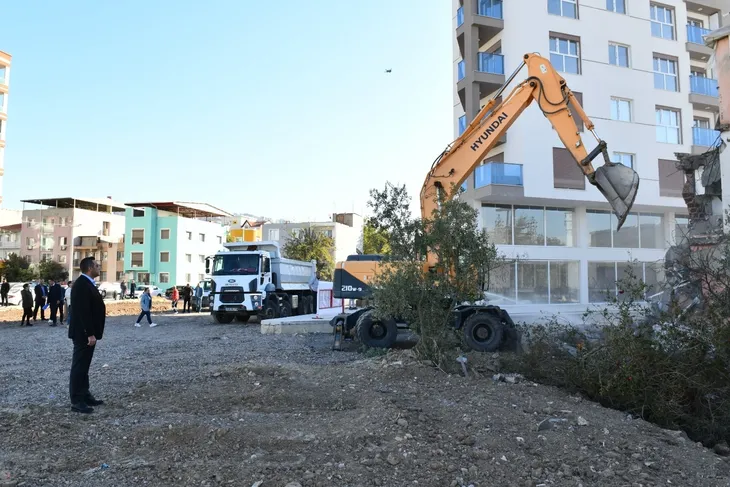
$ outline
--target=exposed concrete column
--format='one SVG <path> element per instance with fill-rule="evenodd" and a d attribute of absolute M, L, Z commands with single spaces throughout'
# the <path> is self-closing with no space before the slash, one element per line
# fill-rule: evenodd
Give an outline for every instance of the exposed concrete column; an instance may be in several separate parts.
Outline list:
<path fill-rule="evenodd" d="M 465 111 L 468 122 L 472 121 L 478 113 L 480 109 L 480 103 L 478 87 L 475 82 L 475 73 L 477 65 L 479 40 L 479 30 L 475 22 L 475 17 L 477 10 L 477 0 L 464 0 L 463 8 L 465 29 L 464 36 L 464 53 L 466 90 L 465 97 Z"/>

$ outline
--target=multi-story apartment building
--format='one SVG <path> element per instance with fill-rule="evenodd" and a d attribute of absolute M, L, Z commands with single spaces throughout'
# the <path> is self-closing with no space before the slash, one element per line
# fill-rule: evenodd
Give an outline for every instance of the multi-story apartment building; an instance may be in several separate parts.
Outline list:
<path fill-rule="evenodd" d="M 2 180 L 4 172 L 4 154 L 6 142 L 6 132 L 7 114 L 8 98 L 10 75 L 11 55 L 0 50 L 0 206 L 2 203 Z"/>
<path fill-rule="evenodd" d="M 224 217 L 230 217 L 230 214 L 207 204 L 174 202 L 142 202 L 140 203 L 127 203 L 124 257 L 126 279 L 145 284 L 156 285 L 163 289 L 176 285 L 195 284 L 205 277 L 205 258 L 223 248 L 226 230 L 222 222 Z"/>
<path fill-rule="evenodd" d="M 264 221 L 251 220 L 245 218 L 235 217 L 231 222 L 227 237 L 233 242 L 251 242 L 263 240 L 263 227 L 265 223 Z"/>
<path fill-rule="evenodd" d="M 0 260 L 7 259 L 10 254 L 20 255 L 20 244 L 21 238 L 20 236 L 22 224 L 18 223 L 19 224 L 8 225 L 0 227 Z"/>
<path fill-rule="evenodd" d="M 310 222 L 263 223 L 263 239 L 267 241 L 278 241 L 282 249 L 291 235 L 297 235 L 305 229 L 313 229 L 334 239 L 334 249 L 332 255 L 336 262 L 346 260 L 347 256 L 363 250 L 363 229 L 364 223 L 361 215 L 354 213 L 337 213 L 332 215 L 332 221 Z"/>
<path fill-rule="evenodd" d="M 43 199 L 23 200 L 21 239 L 20 255 L 30 258 L 31 263 L 37 263 L 43 260 L 51 259 L 56 260 L 69 270 L 69 276 L 74 280 L 80 276 L 79 261 L 88 255 L 94 255 L 91 248 L 77 249 L 82 242 L 81 238 L 90 236 L 112 242 L 117 242 L 123 238 L 125 227 L 124 206 L 106 198 L 99 199 L 95 198 L 78 199 L 74 198 Z M 26 205 L 40 206 L 38 208 L 26 208 Z"/>
<path fill-rule="evenodd" d="M 616 283 L 626 272 L 628 259 L 641 262 L 632 270 L 650 285 L 662 279 L 661 265 L 667 248 L 673 243 L 676 230 L 687 224 L 687 210 L 681 196 L 683 176 L 675 167 L 676 153 L 700 153 L 716 143 L 715 118 L 718 111 L 717 82 L 707 64 L 711 52 L 703 43 L 702 34 L 719 26 L 730 5 L 726 0 L 538 0 L 453 0 L 454 135 L 458 137 L 521 62 L 523 54 L 536 52 L 550 59 L 595 124 L 598 135 L 607 142 L 612 160 L 632 166 L 642 179 L 633 209 L 621 230 L 616 232 L 616 218 L 599 192 L 590 185 L 536 104 L 526 110 L 466 181 L 462 196 L 480 211 L 481 224 L 504 255 L 521 259 L 495 272 L 488 294 L 502 305 L 539 305 L 537 309 L 566 310 L 569 303 L 579 310 L 589 303 L 605 301 L 605 293 L 619 294 Z M 596 145 L 592 135 L 579 122 L 579 129 L 589 151 Z M 524 69 L 504 91 L 502 99 L 528 75 Z"/>
<path fill-rule="evenodd" d="M 80 260 L 86 257 L 92 257 L 101 264 L 100 274 L 98 278 L 98 282 L 119 282 L 125 278 L 124 267 L 124 236 L 118 237 L 88 235 L 74 238 L 74 256 L 72 266 L 75 269 L 79 269 Z"/>

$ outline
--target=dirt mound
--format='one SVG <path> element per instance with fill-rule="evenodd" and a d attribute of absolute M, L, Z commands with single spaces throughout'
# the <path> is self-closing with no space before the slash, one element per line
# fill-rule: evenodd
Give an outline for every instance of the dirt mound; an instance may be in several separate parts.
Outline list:
<path fill-rule="evenodd" d="M 138 315 L 140 311 L 139 299 L 131 300 L 105 300 L 107 316 L 121 316 Z M 22 308 L 18 306 L 3 309 L 0 313 L 0 322 L 20 322 L 23 314 Z M 168 311 L 172 308 L 169 300 L 161 297 L 153 297 L 153 304 L 152 313 Z M 50 317 L 50 309 L 46 309 L 45 314 L 46 318 Z M 182 303 L 179 303 L 179 309 L 182 309 Z"/>

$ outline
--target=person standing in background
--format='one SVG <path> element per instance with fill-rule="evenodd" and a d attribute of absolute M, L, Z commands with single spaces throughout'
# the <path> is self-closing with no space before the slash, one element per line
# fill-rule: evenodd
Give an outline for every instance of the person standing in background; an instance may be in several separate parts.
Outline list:
<path fill-rule="evenodd" d="M 71 306 L 74 311 L 68 329 L 68 337 L 73 340 L 73 355 L 69 381 L 69 391 L 71 403 L 71 409 L 76 412 L 88 414 L 95 410 L 90 406 L 97 406 L 103 404 L 103 400 L 98 400 L 90 393 L 89 378 L 88 373 L 97 341 L 102 339 L 105 325 L 106 309 L 103 299 L 96 286 L 94 279 L 100 275 L 100 267 L 93 257 L 85 257 L 79 264 L 82 274 L 72 288 L 71 297 Z"/>
<path fill-rule="evenodd" d="M 30 321 L 33 314 L 33 296 L 29 289 L 29 284 L 25 283 L 21 292 L 21 304 L 23 308 L 23 315 L 21 321 L 21 326 L 25 326 L 26 322 L 27 317 L 27 326 L 34 326 Z"/>
<path fill-rule="evenodd" d="M 183 297 L 184 301 L 183 312 L 187 313 L 188 311 L 189 313 L 191 305 L 192 289 L 189 283 L 187 283 L 185 287 L 183 289 Z"/>
<path fill-rule="evenodd" d="M 203 311 L 202 310 L 202 303 L 203 289 L 200 282 L 199 282 L 194 290 L 195 306 L 197 308 L 197 312 Z"/>
<path fill-rule="evenodd" d="M 152 300 L 149 287 L 146 287 L 143 292 L 141 296 L 140 301 L 141 312 L 137 319 L 135 323 L 135 327 L 141 327 L 140 322 L 143 316 L 146 316 L 150 327 L 154 327 L 158 325 L 152 322 L 151 317 L 151 312 Z"/>
<path fill-rule="evenodd" d="M 134 281 L 130 281 L 130 296 L 133 300 L 136 296 L 135 297 L 136 286 Z"/>
<path fill-rule="evenodd" d="M 48 293 L 48 300 L 51 316 L 50 315 L 51 322 L 50 326 L 54 327 L 57 326 L 57 319 L 56 315 L 60 310 L 60 321 L 63 322 L 63 311 L 64 291 L 60 284 L 51 279 L 49 281 L 50 285 Z"/>
<path fill-rule="evenodd" d="M 177 304 L 179 300 L 180 296 L 177 286 L 173 286 L 172 294 L 171 299 L 171 305 L 174 312 L 175 313 L 177 313 Z"/>
<path fill-rule="evenodd" d="M 70 319 L 71 313 L 71 298 L 72 286 L 73 282 L 72 281 L 68 281 L 68 286 L 66 290 L 65 291 L 65 295 L 64 299 L 66 307 L 66 317 L 67 323 L 71 324 L 70 323 L 71 317 Z"/>
<path fill-rule="evenodd" d="M 127 288 L 127 286 L 124 280 L 122 280 L 120 284 L 121 296 L 121 300 L 125 299 L 126 292 Z"/>
<path fill-rule="evenodd" d="M 35 297 L 35 307 L 33 313 L 34 323 L 37 319 L 38 310 L 40 309 L 41 313 L 41 320 L 45 322 L 45 308 L 47 292 L 46 286 L 44 285 L 42 280 L 34 287 Z"/>
<path fill-rule="evenodd" d="M 8 306 L 8 296 L 10 288 L 10 286 L 6 278 L 3 278 L 2 284 L 0 286 L 0 298 L 1 300 L 0 305 L 4 306 Z"/>

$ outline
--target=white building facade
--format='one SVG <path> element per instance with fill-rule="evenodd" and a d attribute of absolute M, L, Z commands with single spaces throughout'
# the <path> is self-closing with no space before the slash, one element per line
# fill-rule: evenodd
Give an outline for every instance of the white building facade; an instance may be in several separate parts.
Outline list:
<path fill-rule="evenodd" d="M 480 222 L 503 254 L 520 260 L 497 271 L 493 277 L 488 295 L 501 305 L 553 311 L 585 308 L 588 303 L 606 302 L 606 293 L 620 294 L 616 281 L 625 275 L 629 259 L 641 262 L 632 270 L 649 285 L 662 280 L 663 255 L 687 222 L 687 210 L 682 195 L 683 175 L 674 167 L 675 153 L 701 153 L 717 142 L 718 133 L 714 131 L 718 109 L 717 82 L 707 64 L 711 51 L 703 44 L 702 35 L 722 23 L 721 0 L 664 0 L 660 3 L 641 0 L 453 0 L 454 56 L 454 136 L 458 136 L 522 61 L 523 54 L 536 52 L 551 60 L 594 123 L 597 134 L 606 141 L 613 160 L 632 166 L 640 176 L 640 186 L 632 211 L 621 230 L 616 232 L 616 219 L 602 195 L 590 185 L 537 106 L 529 107 L 466 182 L 463 197 L 480 210 Z M 578 124 L 588 151 L 597 145 L 593 135 Z M 505 91 L 503 97 L 528 75 L 523 69 Z"/>

